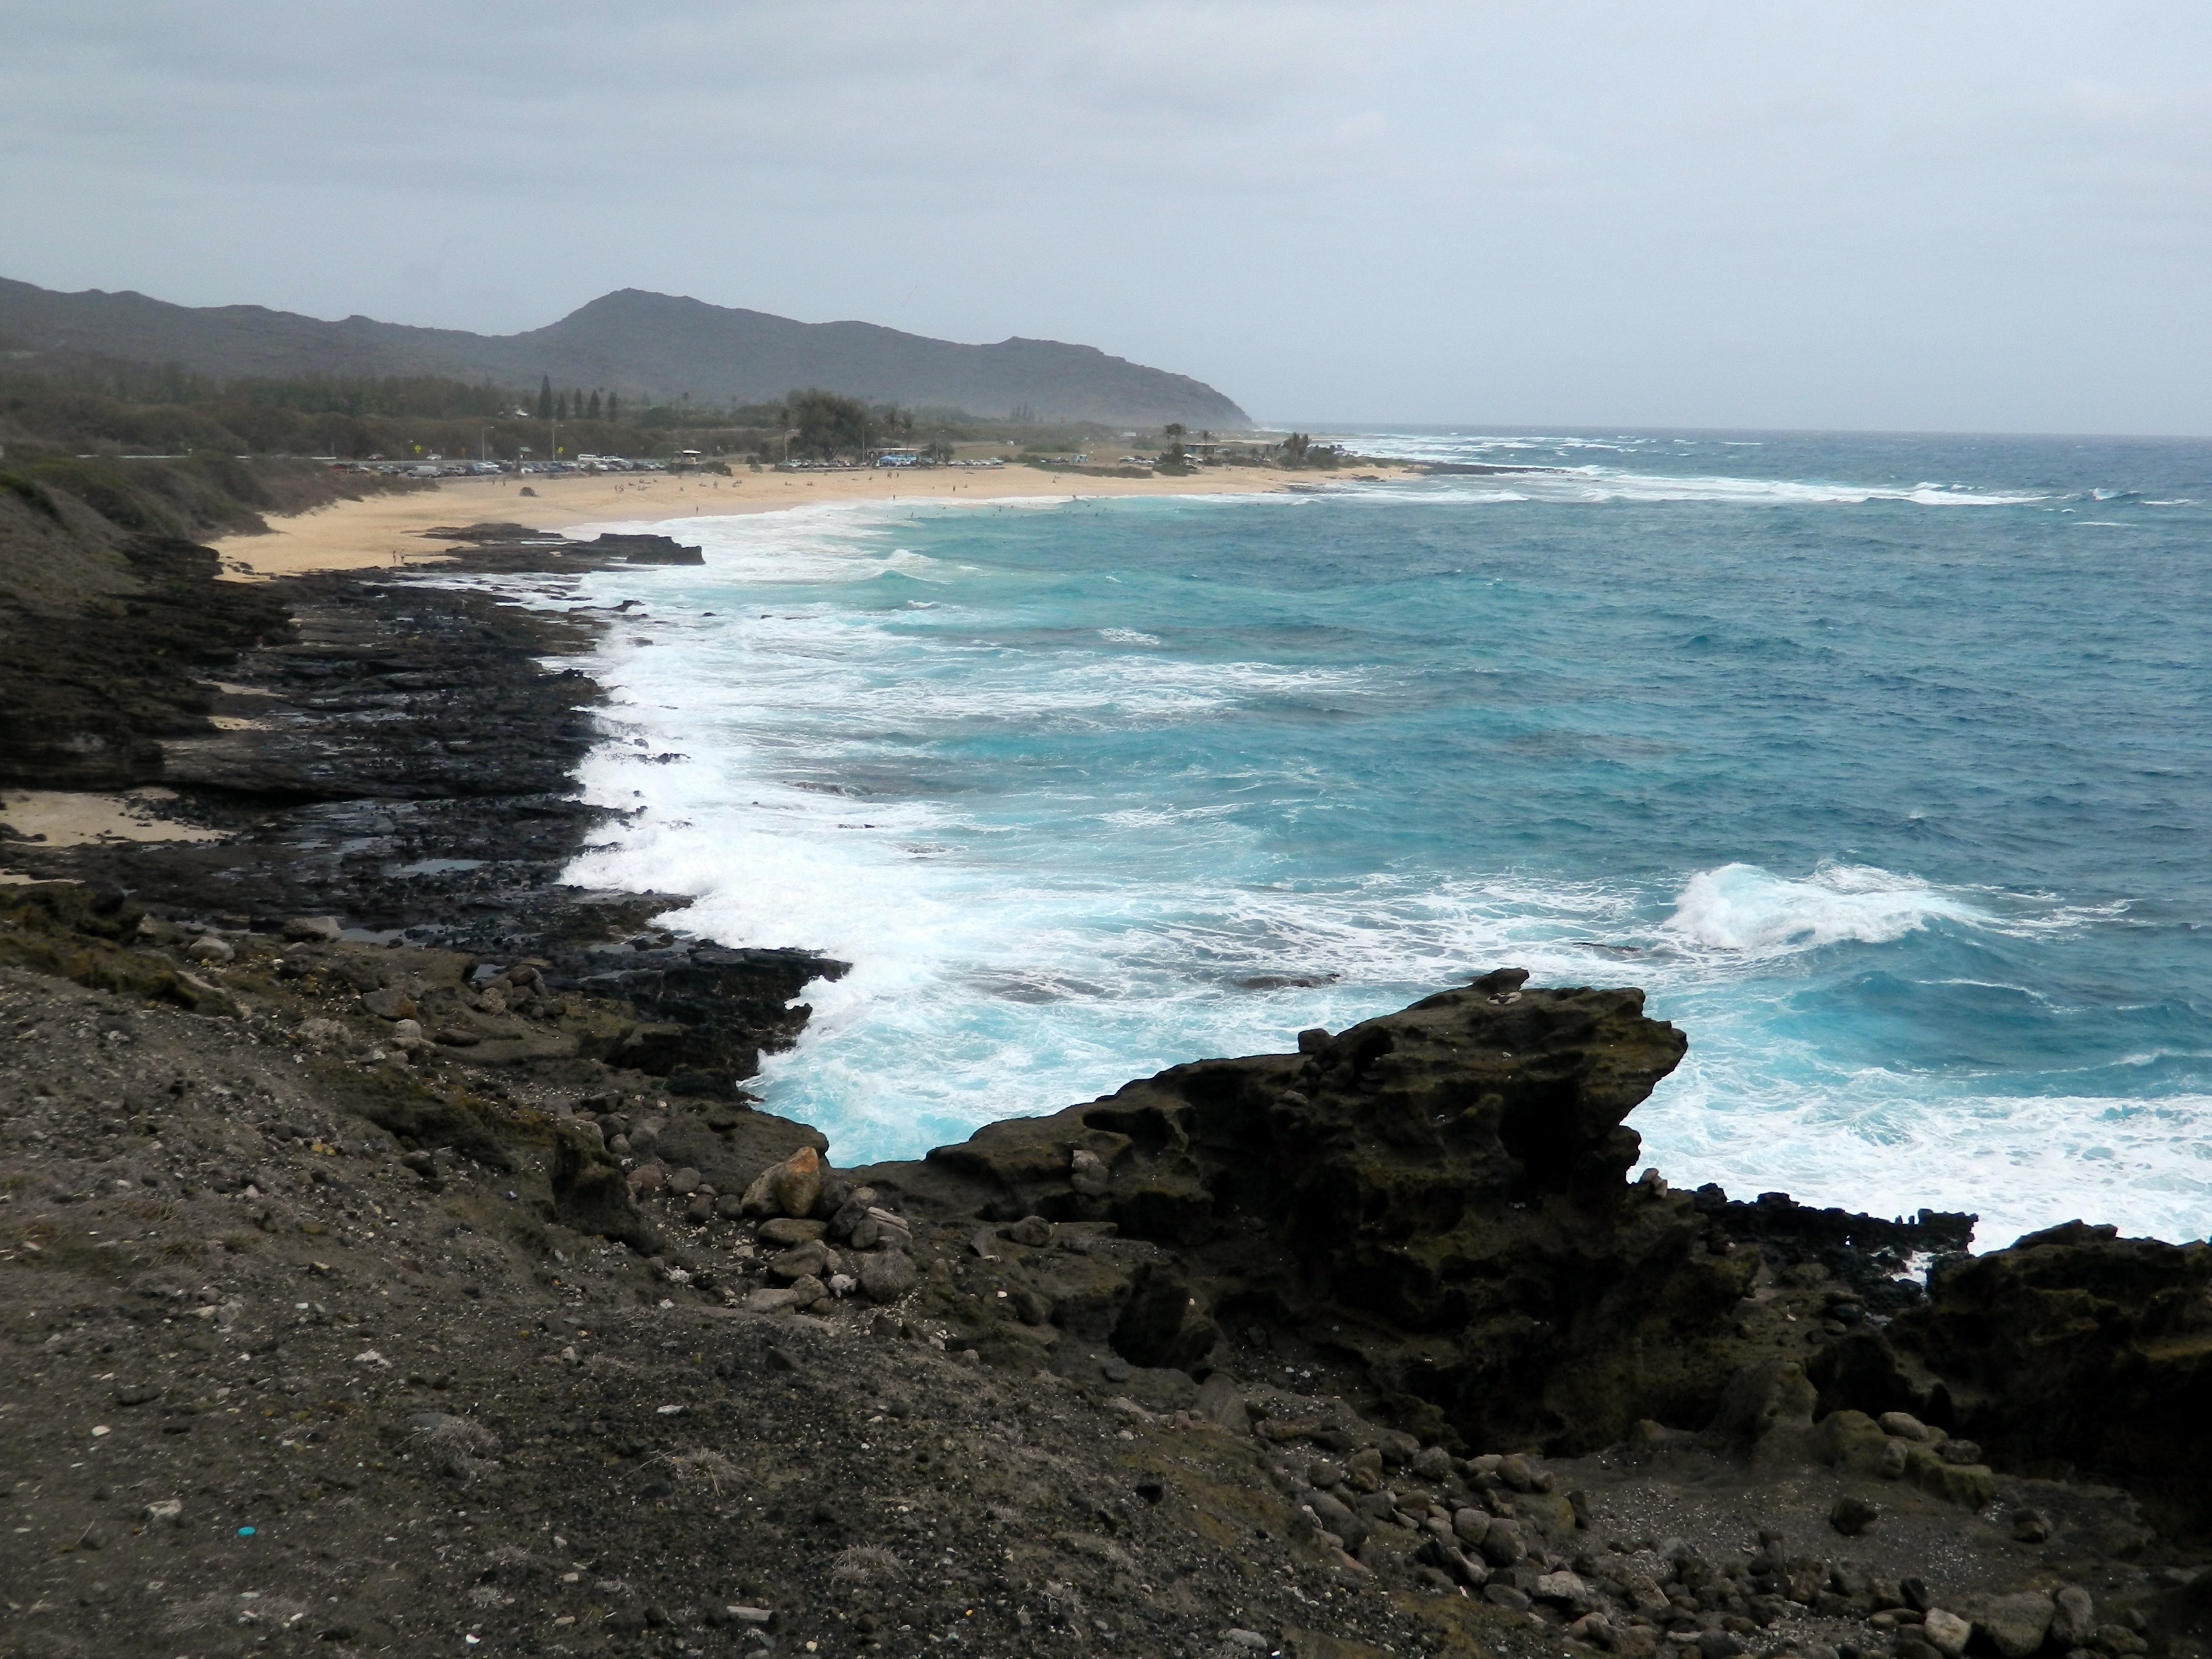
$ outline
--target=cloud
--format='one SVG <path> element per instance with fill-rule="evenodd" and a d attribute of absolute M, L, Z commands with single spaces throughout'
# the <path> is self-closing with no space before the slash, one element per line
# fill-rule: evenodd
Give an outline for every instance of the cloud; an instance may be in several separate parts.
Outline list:
<path fill-rule="evenodd" d="M 16 19 L 0 70 L 0 270 L 33 281 L 501 331 L 534 326 L 608 288 L 635 283 L 814 319 L 852 315 L 967 339 L 1025 333 L 1079 339 L 1213 380 L 1249 405 L 1290 416 L 2204 430 L 2212 405 L 2194 278 L 2212 219 L 2212 17 L 2166 0 L 2130 0 L 2092 15 L 2054 0 L 1819 0 L 1785 8 L 1741 0 L 1309 3 L 824 0 L 805 6 L 671 0 L 625 13 L 564 0 L 337 10 L 239 0 L 217 9 L 121 0 Z"/>

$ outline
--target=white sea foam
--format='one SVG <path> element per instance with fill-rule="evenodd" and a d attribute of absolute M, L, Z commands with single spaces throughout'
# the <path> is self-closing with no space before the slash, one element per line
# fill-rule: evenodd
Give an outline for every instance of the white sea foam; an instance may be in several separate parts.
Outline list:
<path fill-rule="evenodd" d="M 1829 866 L 1802 881 L 1780 878 L 1753 865 L 1736 863 L 1693 875 L 1676 899 L 1668 929 L 1696 945 L 1727 951 L 1771 951 L 1809 949 L 1847 940 L 1875 944 L 1893 940 L 1938 918 L 1966 922 L 1991 922 L 1996 919 L 1960 898 L 1905 877 L 1868 866 Z"/>
<path fill-rule="evenodd" d="M 1052 1110 L 1160 1067 L 1206 1054 L 1280 1050 L 1303 1026 L 1340 1027 L 1505 962 L 1531 968 L 1540 983 L 1643 983 L 1655 1012 L 1694 1032 L 1690 1059 L 1632 1121 L 1669 1176 L 1890 1212 L 1923 1203 L 1981 1211 L 1985 1245 L 2080 1212 L 2172 1238 L 2201 1233 L 2212 1187 L 2209 1146 L 2212 1101 L 1998 1097 L 1982 1081 L 1874 1069 L 1849 1072 L 1765 1018 L 1822 947 L 1881 946 L 1929 927 L 2022 937 L 2118 914 L 2068 910 L 2051 897 L 1944 886 L 1857 864 L 1781 874 L 1740 863 L 1638 884 L 1547 881 L 1506 871 L 1279 882 L 1226 778 L 1205 804 L 1151 799 L 1107 778 L 1057 781 L 1042 814 L 941 788 L 926 747 L 938 735 L 1146 730 L 1282 700 L 1345 707 L 1393 689 L 1379 667 L 1181 661 L 1137 629 L 1094 629 L 1009 645 L 975 596 L 999 578 L 892 545 L 905 507 L 681 523 L 708 550 L 709 570 L 627 570 L 583 579 L 578 592 L 644 599 L 659 615 L 610 635 L 593 672 L 610 690 L 610 738 L 582 769 L 589 798 L 627 811 L 568 872 L 569 880 L 696 895 L 669 923 L 729 944 L 805 945 L 854 963 L 849 976 L 807 989 L 815 1015 L 798 1049 L 769 1060 L 763 1077 L 771 1107 L 817 1122 L 842 1160 L 915 1152 L 1006 1115 Z M 927 583 L 939 607 L 927 625 L 857 583 Z M 738 588 L 774 598 L 738 606 L 723 596 Z M 573 598 L 557 587 L 529 590 L 538 603 Z"/>

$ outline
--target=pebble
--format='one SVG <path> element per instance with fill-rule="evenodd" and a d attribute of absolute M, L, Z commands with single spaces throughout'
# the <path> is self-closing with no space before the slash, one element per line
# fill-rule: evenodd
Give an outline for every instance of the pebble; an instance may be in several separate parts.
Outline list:
<path fill-rule="evenodd" d="M 1268 1651 L 1273 1644 L 1260 1632 L 1239 1627 L 1232 1627 L 1224 1632 L 1224 1639 L 1229 1644 L 1260 1652 Z"/>

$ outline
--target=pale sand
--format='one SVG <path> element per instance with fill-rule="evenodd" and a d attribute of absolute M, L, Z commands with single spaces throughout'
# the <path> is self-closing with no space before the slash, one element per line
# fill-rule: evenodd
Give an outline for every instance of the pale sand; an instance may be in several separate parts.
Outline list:
<path fill-rule="evenodd" d="M 201 842 L 223 839 L 222 832 L 189 824 L 167 822 L 158 816 L 166 804 L 177 799 L 173 792 L 155 786 L 117 794 L 10 790 L 0 793 L 0 820 L 21 836 L 52 848 L 106 842 Z M 40 878 L 6 866 L 11 842 L 0 839 L 0 884 L 21 884 Z"/>
<path fill-rule="evenodd" d="M 988 501 L 995 499 L 1268 493 L 1351 476 L 1257 468 L 1211 469 L 1184 477 L 1102 477 L 1012 466 L 1000 470 L 879 471 L 806 475 L 738 471 L 728 478 L 628 475 L 447 479 L 430 490 L 338 503 L 275 523 L 270 534 L 232 536 L 216 542 L 228 577 L 252 580 L 325 570 L 388 568 L 403 562 L 435 563 L 438 544 L 422 532 L 438 527 L 505 521 L 545 531 L 572 532 L 609 523 L 661 523 L 690 517 L 761 513 L 841 501 Z M 1404 469 L 1376 467 L 1355 475 L 1393 479 L 1414 476 Z M 518 493 L 526 481 L 535 498 Z"/>

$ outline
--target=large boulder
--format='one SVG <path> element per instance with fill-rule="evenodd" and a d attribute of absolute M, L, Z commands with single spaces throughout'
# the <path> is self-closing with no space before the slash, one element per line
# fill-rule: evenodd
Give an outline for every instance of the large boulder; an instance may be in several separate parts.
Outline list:
<path fill-rule="evenodd" d="M 855 1172 L 919 1214 L 1109 1224 L 1123 1237 L 1175 1250 L 1176 1273 L 1094 1270 L 1109 1282 L 1053 1300 L 1141 1364 L 1201 1370 L 1216 1317 L 1253 1316 L 1328 1334 L 1407 1426 L 1476 1442 L 1582 1449 L 1620 1437 L 1640 1418 L 1704 1423 L 1741 1364 L 1728 1317 L 1757 1269 L 1756 1250 L 1710 1251 L 1707 1224 L 1686 1196 L 1626 1180 L 1640 1144 L 1623 1121 L 1686 1050 L 1681 1032 L 1646 1017 L 1637 989 L 1527 989 L 1525 972 L 1507 969 L 1285 1054 L 1187 1064 L 1050 1117 L 1000 1121 L 921 1161 Z"/>

